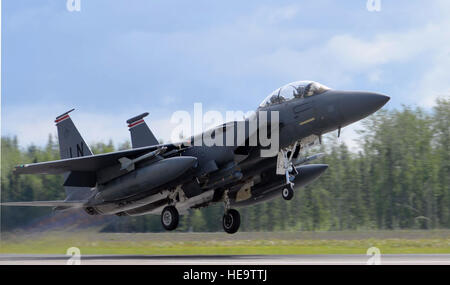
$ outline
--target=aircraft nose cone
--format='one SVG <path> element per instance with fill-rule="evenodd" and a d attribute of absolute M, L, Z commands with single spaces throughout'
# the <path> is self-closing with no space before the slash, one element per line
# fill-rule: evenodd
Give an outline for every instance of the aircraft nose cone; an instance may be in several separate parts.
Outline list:
<path fill-rule="evenodd" d="M 377 111 L 389 101 L 390 97 L 381 94 L 365 92 L 349 92 L 341 95 L 339 99 L 339 107 L 341 114 L 344 119 L 346 124 L 348 124 L 362 119 Z"/>

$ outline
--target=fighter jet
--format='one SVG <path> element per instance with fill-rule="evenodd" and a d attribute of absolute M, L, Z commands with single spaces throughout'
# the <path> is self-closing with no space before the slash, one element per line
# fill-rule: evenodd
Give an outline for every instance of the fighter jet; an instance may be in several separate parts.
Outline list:
<path fill-rule="evenodd" d="M 150 214 L 160 215 L 162 226 L 167 230 L 177 229 L 179 217 L 190 209 L 204 207 L 217 203 L 224 203 L 224 212 L 222 222 L 224 231 L 231 234 L 238 231 L 240 224 L 240 215 L 236 208 L 255 204 L 279 197 L 291 201 L 295 190 L 306 185 L 319 177 L 329 166 L 324 164 L 304 164 L 321 156 L 322 154 L 305 157 L 304 150 L 322 142 L 322 135 L 336 130 L 340 136 L 341 128 L 364 118 L 380 109 L 391 98 L 377 93 L 333 90 L 315 81 L 297 81 L 276 89 L 259 105 L 253 117 L 260 118 L 260 114 L 270 114 L 265 124 L 261 124 L 261 118 L 255 128 L 250 128 L 251 119 L 228 122 L 213 129 L 212 136 L 224 135 L 223 140 L 232 137 L 232 144 L 216 145 L 196 144 L 196 139 L 206 136 L 205 132 L 177 143 L 160 144 L 144 120 L 148 112 L 127 120 L 132 142 L 132 149 L 94 155 L 76 128 L 69 114 L 72 110 L 56 117 L 61 160 L 20 165 L 15 168 L 16 174 L 64 174 L 65 201 L 4 202 L 2 206 L 50 206 L 56 211 L 80 208 L 90 215 L 136 216 Z M 270 137 L 275 137 L 275 131 L 278 139 L 277 148 L 269 155 L 263 153 L 268 147 L 258 136 L 264 132 Z M 239 137 L 234 127 L 240 124 L 245 127 L 244 134 Z M 276 128 L 271 127 L 276 123 Z"/>

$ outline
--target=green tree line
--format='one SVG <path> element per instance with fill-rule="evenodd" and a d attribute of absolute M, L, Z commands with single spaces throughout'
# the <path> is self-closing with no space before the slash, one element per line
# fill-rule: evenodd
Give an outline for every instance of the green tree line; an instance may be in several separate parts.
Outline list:
<path fill-rule="evenodd" d="M 421 107 L 413 108 L 405 106 L 397 110 L 381 110 L 363 121 L 357 149 L 351 149 L 334 134 L 329 135 L 315 152 L 325 152 L 326 156 L 312 163 L 326 163 L 330 167 L 320 178 L 304 188 L 297 189 L 292 201 L 285 201 L 280 197 L 268 202 L 240 209 L 242 221 L 241 231 L 324 230 L 391 229 L 421 229 L 450 228 L 450 99 L 438 99 L 432 110 L 426 111 Z M 59 159 L 59 150 L 56 140 L 50 135 L 46 147 L 29 146 L 25 149 L 20 148 L 16 137 L 2 137 L 1 183 L 2 201 L 23 201 L 65 199 L 61 175 L 14 175 L 12 169 L 17 164 Z M 189 211 L 180 221 L 179 231 L 221 231 L 221 221 L 224 205 L 218 204 L 210 207 Z M 103 228 L 107 231 L 122 231 L 135 232 L 162 231 L 159 216 L 117 217 Z M 32 219 L 50 214 L 51 210 L 47 208 L 2 207 L 2 230 L 9 230 L 26 225 Z M 113 141 L 107 143 L 97 143 L 91 146 L 94 153 L 115 151 Z M 122 144 L 119 149 L 129 148 L 129 142 Z"/>

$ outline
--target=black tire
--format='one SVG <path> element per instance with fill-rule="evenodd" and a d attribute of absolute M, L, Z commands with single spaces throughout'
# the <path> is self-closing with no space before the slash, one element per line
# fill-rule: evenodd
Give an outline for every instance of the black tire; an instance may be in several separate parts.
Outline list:
<path fill-rule="evenodd" d="M 224 214 L 223 219 L 223 227 L 225 232 L 231 234 L 235 233 L 238 231 L 240 224 L 240 215 L 238 211 L 234 209 L 230 209 Z"/>
<path fill-rule="evenodd" d="M 161 214 L 161 222 L 164 228 L 169 231 L 174 230 L 178 226 L 179 220 L 179 214 L 177 210 L 174 206 L 166 206 L 163 210 Z"/>
<path fill-rule="evenodd" d="M 286 200 L 290 200 L 292 199 L 294 195 L 294 191 L 292 186 L 290 185 L 285 186 L 282 190 L 282 197 Z"/>

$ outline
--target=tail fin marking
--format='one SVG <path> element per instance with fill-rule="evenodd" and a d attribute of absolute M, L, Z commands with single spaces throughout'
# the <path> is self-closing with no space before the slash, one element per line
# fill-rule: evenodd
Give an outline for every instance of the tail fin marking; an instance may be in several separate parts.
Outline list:
<path fill-rule="evenodd" d="M 144 113 L 127 120 L 127 122 L 131 137 L 132 147 L 136 148 L 148 146 L 156 145 L 160 144 L 143 119 L 150 114 L 147 112 Z"/>

